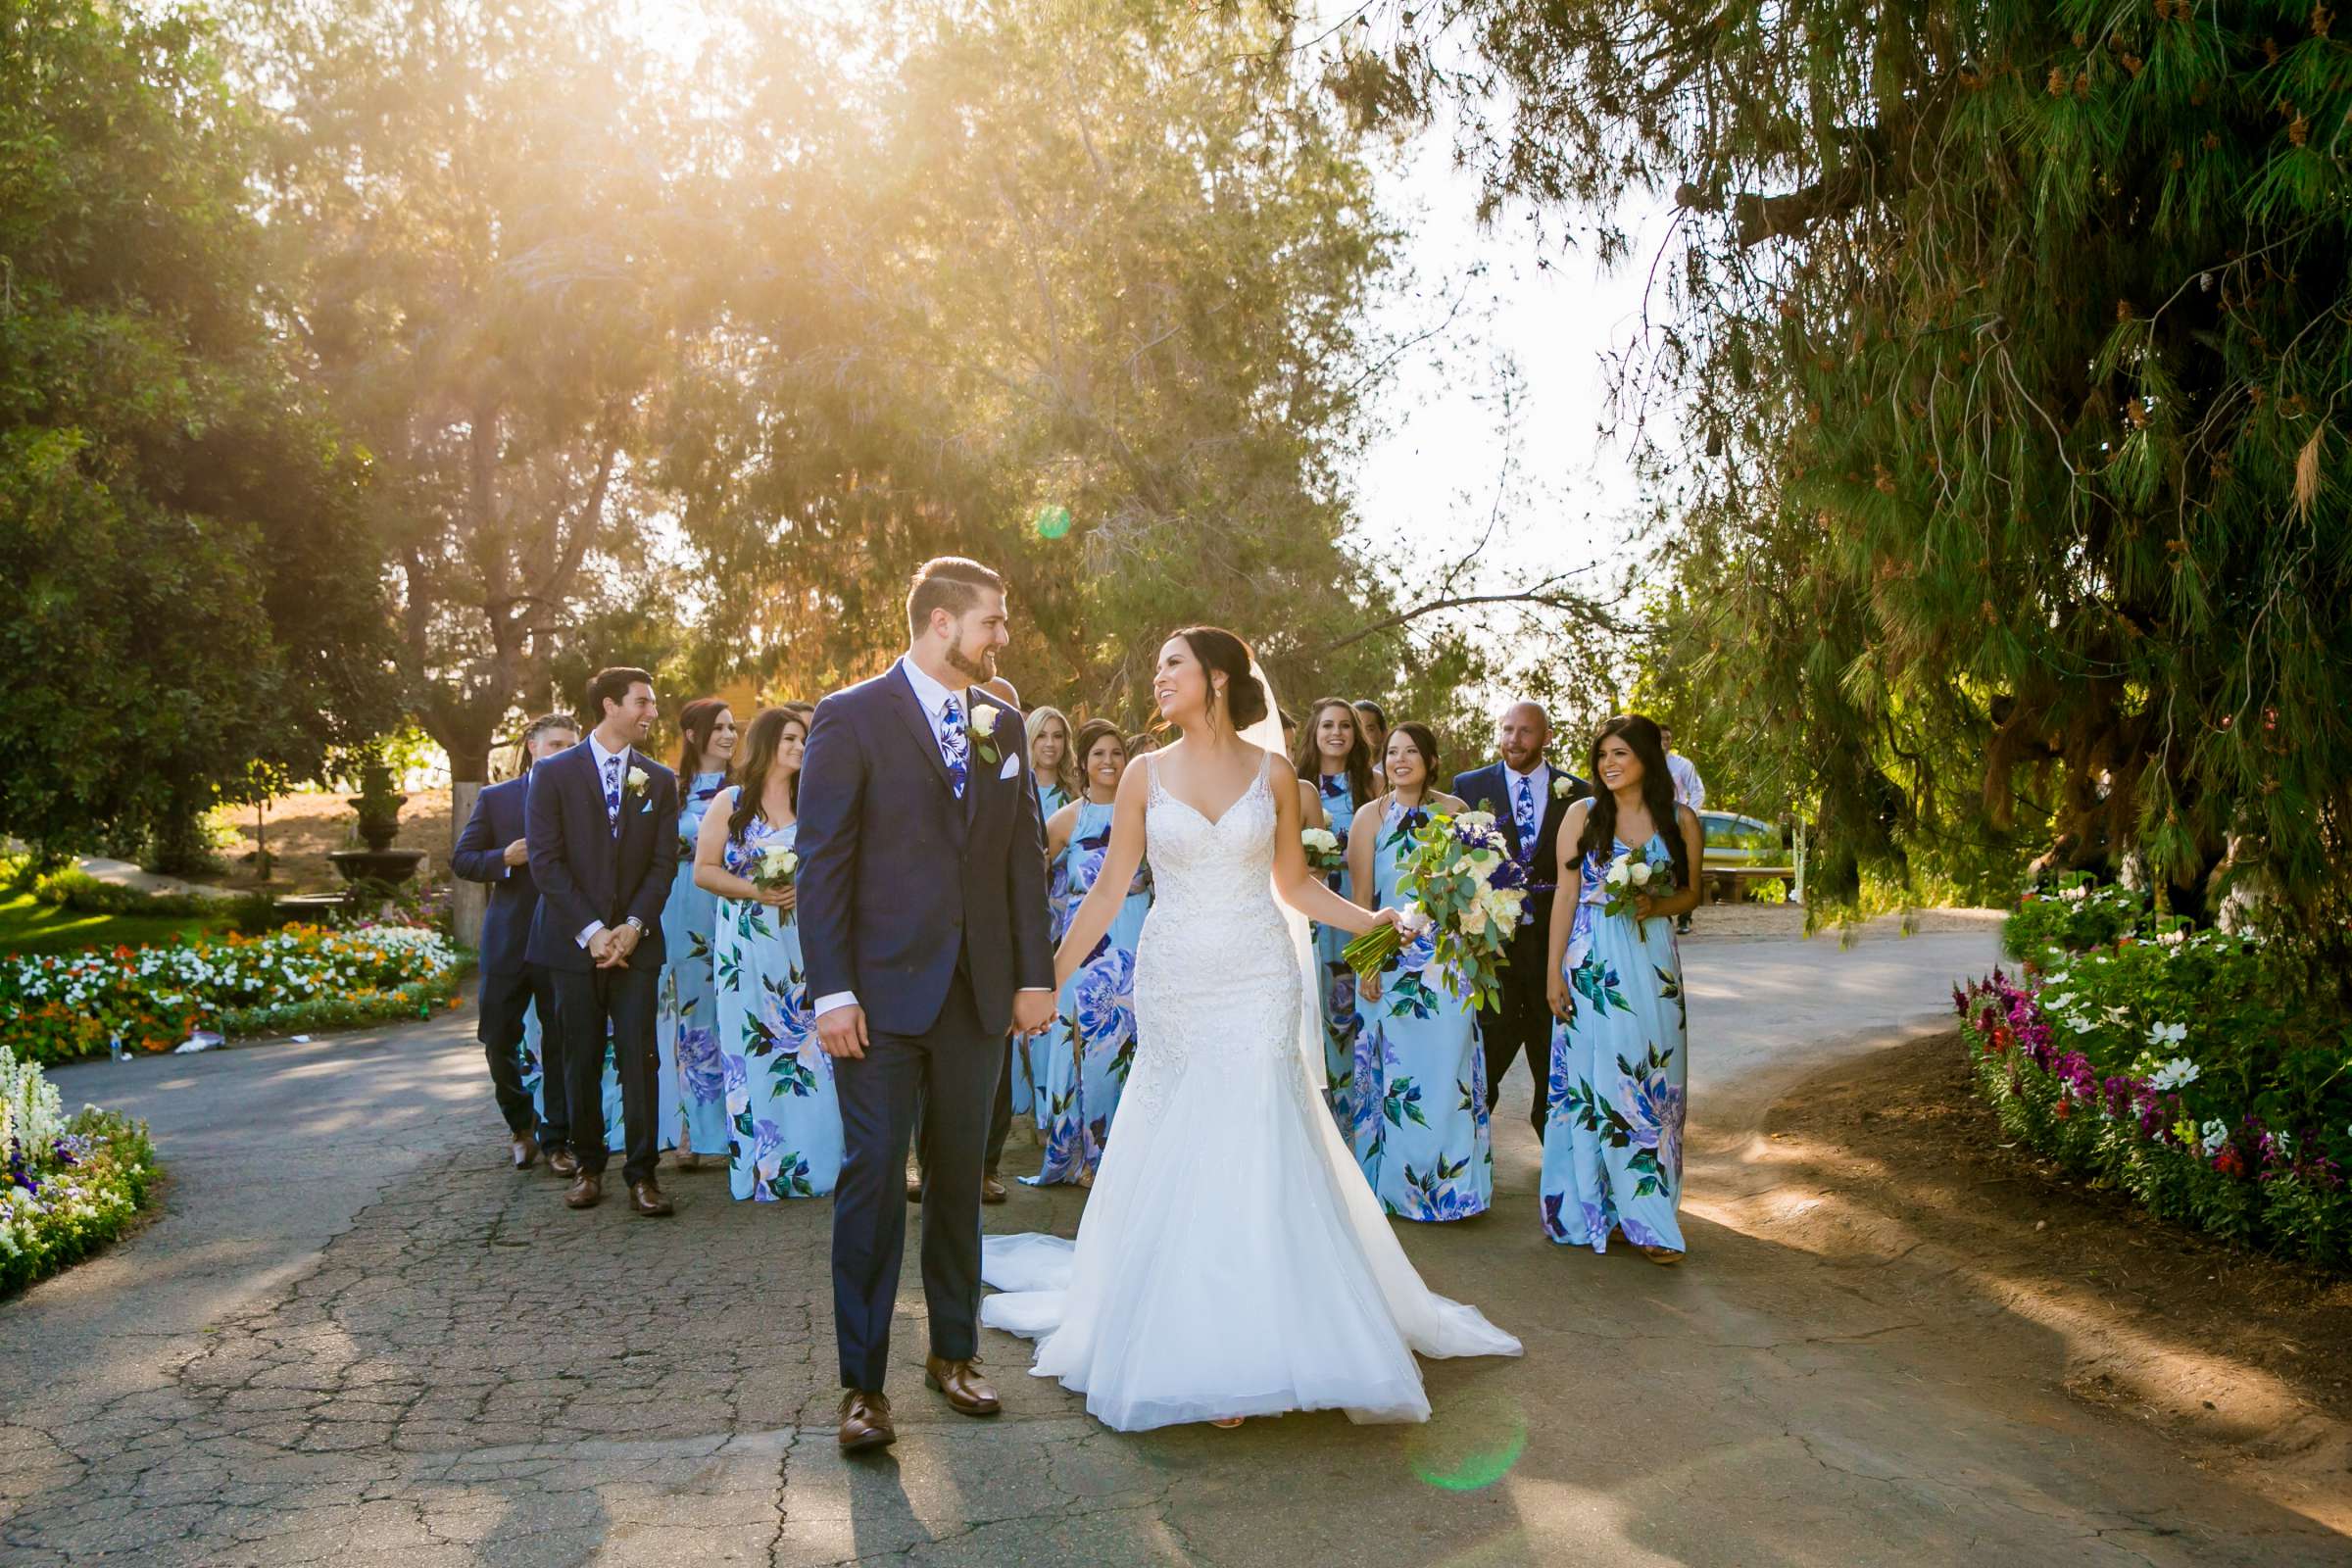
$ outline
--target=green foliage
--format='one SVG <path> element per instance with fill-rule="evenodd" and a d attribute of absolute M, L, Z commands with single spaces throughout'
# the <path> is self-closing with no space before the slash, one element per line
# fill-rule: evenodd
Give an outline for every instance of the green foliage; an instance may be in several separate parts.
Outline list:
<path fill-rule="evenodd" d="M 2325 7 L 2097 7 L 2081 0 L 1994 0 L 1975 7 L 1636 3 L 1545 8 L 1461 0 L 1424 10 L 1391 51 L 1349 54 L 1336 77 L 1366 117 L 1422 116 L 1450 101 L 1498 201 L 1614 213 L 1628 192 L 1674 190 L 1685 219 L 1656 267 L 1668 324 L 1626 362 L 1625 407 L 1685 406 L 1690 449 L 1649 444 L 1646 459 L 1680 528 L 1660 552 L 1678 598 L 1656 656 L 1676 688 L 1715 705 L 1707 758 L 1775 768 L 1786 797 L 1816 808 L 1824 839 L 1847 858 L 1824 890 L 1931 857 L 1954 875 L 1997 874 L 2015 838 L 2052 846 L 2059 863 L 2088 867 L 2141 856 L 2176 906 L 2194 906 L 2226 850 L 2268 864 L 2287 917 L 2341 949 L 2352 808 L 2352 561 L 2342 390 L 2352 382 L 2352 215 L 2346 165 L 2352 73 Z M 1628 236 L 1603 227 L 1602 254 L 1624 255 Z"/>
<path fill-rule="evenodd" d="M 2082 889 L 2076 898 L 2037 898 L 2021 906 L 2004 938 L 2034 976 L 2021 987 L 1998 974 L 1957 999 L 1980 1088 L 2013 1137 L 2100 1181 L 2125 1189 L 2162 1217 L 2330 1267 L 2352 1264 L 2352 1195 L 2342 1176 L 2352 1164 L 2352 1027 L 2328 988 L 2313 987 L 2297 954 L 2250 937 L 2192 931 L 2126 891 Z"/>
<path fill-rule="evenodd" d="M 76 0 L 27 0 L 0 23 L 0 217 L 6 302 L 0 313 L 0 693 L 11 718 L 0 734 L 0 830 L 29 840 L 46 859 L 130 829 L 175 847 L 215 801 L 248 799 L 256 758 L 308 768 L 344 723 L 368 717 L 371 641 L 382 627 L 372 550 L 360 541 L 350 496 L 358 470 L 288 390 L 277 359 L 249 191 L 249 122 L 221 84 L 201 24 Z"/>
<path fill-rule="evenodd" d="M 713 59 L 730 68 L 728 135 L 710 150 L 730 171 L 730 233 L 710 247 L 719 315 L 677 388 L 661 468 L 719 584 L 710 631 L 768 689 L 810 695 L 876 668 L 902 642 L 905 574 L 927 555 L 975 554 L 1008 571 L 1020 626 L 1008 666 L 1025 697 L 1139 722 L 1160 636 L 1193 619 L 1228 624 L 1255 642 L 1286 702 L 1299 710 L 1321 692 L 1381 696 L 1394 713 L 1447 724 L 1456 693 L 1484 667 L 1460 637 L 1405 623 L 1370 630 L 1434 588 L 1427 563 L 1386 569 L 1349 550 L 1346 472 L 1364 436 L 1365 398 L 1393 345 L 1366 338 L 1363 307 L 1391 273 L 1396 237 L 1379 213 L 1359 141 L 1294 71 L 1287 33 L 1230 11 L 1117 0 L 1042 0 L 1022 5 L 906 7 L 843 36 L 777 26 Z"/>
<path fill-rule="evenodd" d="M 2098 886 L 2084 873 L 2062 874 L 2049 889 L 2024 895 L 2003 923 L 2002 946 L 2012 958 L 2046 966 L 2052 955 L 2071 954 L 2107 946 L 2126 934 L 2139 929 L 2148 916 L 2149 902 L 2145 897 L 2119 886 Z"/>
<path fill-rule="evenodd" d="M 25 1170 L 40 1189 L 35 1193 L 0 1174 L 0 1298 L 87 1256 L 122 1234 L 147 1200 L 159 1168 L 144 1123 L 87 1105 L 66 1123 L 66 1139 Z"/>

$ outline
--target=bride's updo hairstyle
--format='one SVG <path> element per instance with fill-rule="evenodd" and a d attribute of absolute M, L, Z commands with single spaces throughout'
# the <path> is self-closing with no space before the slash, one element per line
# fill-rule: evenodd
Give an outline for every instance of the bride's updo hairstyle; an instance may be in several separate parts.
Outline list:
<path fill-rule="evenodd" d="M 1198 625 L 1178 629 L 1173 635 L 1185 641 L 1208 676 L 1225 675 L 1225 716 L 1238 733 L 1263 720 L 1268 714 L 1263 686 L 1252 674 L 1253 657 L 1248 645 L 1233 633 L 1213 626 Z M 1209 679 L 1211 710 L 1217 705 L 1214 678 Z"/>

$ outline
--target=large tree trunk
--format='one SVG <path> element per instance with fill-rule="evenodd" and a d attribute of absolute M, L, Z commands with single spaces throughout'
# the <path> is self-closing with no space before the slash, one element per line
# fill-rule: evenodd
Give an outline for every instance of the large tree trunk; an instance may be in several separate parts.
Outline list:
<path fill-rule="evenodd" d="M 486 782 L 498 715 L 482 720 L 478 712 L 443 712 L 419 714 L 449 757 L 452 784 L 450 863 L 453 867 L 456 838 L 462 832 Z M 466 948 L 478 951 L 486 910 L 487 885 L 456 877 L 453 869 L 451 900 L 453 936 Z"/>

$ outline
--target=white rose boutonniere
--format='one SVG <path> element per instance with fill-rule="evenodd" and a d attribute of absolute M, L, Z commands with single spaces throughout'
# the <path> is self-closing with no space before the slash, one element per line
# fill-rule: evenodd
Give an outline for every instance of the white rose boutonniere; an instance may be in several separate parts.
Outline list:
<path fill-rule="evenodd" d="M 1002 760 L 993 739 L 1002 713 L 1001 710 L 987 703 L 973 702 L 967 721 L 967 728 L 975 743 L 974 749 L 983 761 L 992 766 L 997 765 Z"/>
<path fill-rule="evenodd" d="M 1551 794 L 1554 799 L 1564 800 L 1569 798 L 1571 793 L 1571 782 L 1566 776 L 1555 776 L 1551 784 Z"/>
<path fill-rule="evenodd" d="M 626 774 L 625 787 L 631 794 L 642 794 L 646 789 L 649 782 L 647 773 L 641 767 L 631 767 Z"/>

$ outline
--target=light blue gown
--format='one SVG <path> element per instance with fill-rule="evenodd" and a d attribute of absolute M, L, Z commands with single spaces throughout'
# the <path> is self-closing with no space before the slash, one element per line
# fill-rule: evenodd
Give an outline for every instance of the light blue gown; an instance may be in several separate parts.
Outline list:
<path fill-rule="evenodd" d="M 1152 903 L 1149 867 L 1140 867 L 1105 937 L 1058 996 L 1055 1024 L 1033 1048 L 1040 1132 L 1045 1148 L 1040 1173 L 1022 1180 L 1031 1186 L 1074 1181 L 1093 1172 L 1100 1161 L 1137 1048 L 1134 991 L 1137 945 Z M 1099 875 L 1110 842 L 1114 807 L 1082 800 L 1067 847 L 1055 862 L 1067 909 L 1060 921 L 1063 930 Z"/>
<path fill-rule="evenodd" d="M 1354 1061 L 1358 1030 L 1356 977 L 1341 954 L 1352 939 L 1347 931 L 1318 924 L 1313 927 L 1314 944 L 1324 978 L 1322 1004 L 1326 1054 L 1326 1100 L 1344 1137 L 1351 1131 L 1356 1100 L 1353 1085 Z M 1356 806 L 1346 774 L 1322 776 L 1319 781 L 1320 800 L 1332 831 L 1345 851 Z M 1344 868 L 1327 878 L 1327 885 L 1344 897 L 1353 898 L 1349 873 Z"/>
<path fill-rule="evenodd" d="M 662 1072 L 664 1138 L 699 1154 L 716 1156 L 727 1148 L 728 1138 L 715 1005 L 712 939 L 717 910 L 716 897 L 693 883 L 695 843 L 710 802 L 727 784 L 723 772 L 700 772 L 684 788 L 679 820 L 680 858 L 662 921 L 666 956 L 659 987 L 657 1036 Z"/>
<path fill-rule="evenodd" d="M 1493 1167 L 1482 1046 L 1476 1007 L 1451 973 L 1435 962 L 1435 935 L 1428 932 L 1405 947 L 1381 976 L 1382 995 L 1377 1003 L 1360 1003 L 1354 1077 L 1353 1148 L 1357 1160 L 1388 1213 L 1412 1220 L 1440 1221 L 1465 1218 L 1488 1210 L 1493 1196 Z M 1358 831 L 1375 831 L 1373 907 L 1401 907 L 1400 869 L 1414 831 L 1426 823 L 1428 813 L 1390 803 L 1377 829 L 1361 824 Z"/>
<path fill-rule="evenodd" d="M 729 1118 L 729 1188 L 735 1199 L 761 1201 L 829 1195 L 836 1185 L 843 1157 L 844 1136 L 831 1060 L 818 1044 L 804 966 L 799 923 L 759 902 L 718 899 L 714 935 L 715 999 L 726 1110 Z M 767 847 L 795 843 L 797 823 L 773 828 L 756 815 L 740 841 L 729 839 L 723 860 L 728 870 L 748 878 L 754 858 Z"/>
<path fill-rule="evenodd" d="M 1562 968 L 1571 992 L 1571 1020 L 1553 1025 L 1548 1080 L 1548 1112 L 1540 1191 L 1544 1229 L 1553 1242 L 1605 1251 L 1613 1228 L 1637 1245 L 1686 1250 L 1678 1219 L 1687 1085 L 1686 1011 L 1673 919 L 1653 916 L 1638 925 L 1632 914 L 1605 915 L 1604 858 L 1589 854 L 1583 861 L 1579 901 Z M 1652 866 L 1671 872 L 1672 853 L 1663 835 L 1653 835 L 1641 853 Z"/>

